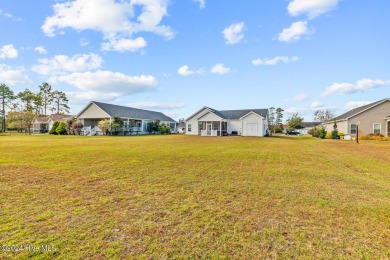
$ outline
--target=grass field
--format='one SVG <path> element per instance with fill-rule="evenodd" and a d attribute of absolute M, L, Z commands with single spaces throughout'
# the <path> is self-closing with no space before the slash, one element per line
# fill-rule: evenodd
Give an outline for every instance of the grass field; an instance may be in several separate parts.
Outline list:
<path fill-rule="evenodd" d="M 167 136 L 105 137 L 54 136 L 0 136 L 0 258 L 68 259 L 173 258 L 210 258 L 243 259 L 266 258 L 320 258 L 330 259 L 343 258 L 390 259 L 390 142 L 363 141 L 358 144 L 346 141 L 320 140 L 304 137 L 281 137 L 263 138 L 223 137 L 213 138 L 172 135 Z M 24 246 L 23 250 L 12 252 L 7 246 Z M 41 245 L 51 246 L 53 250 L 43 251 Z"/>

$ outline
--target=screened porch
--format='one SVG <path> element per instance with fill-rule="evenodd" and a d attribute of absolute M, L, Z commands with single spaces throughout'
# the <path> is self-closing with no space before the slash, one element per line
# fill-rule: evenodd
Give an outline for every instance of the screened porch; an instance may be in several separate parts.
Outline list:
<path fill-rule="evenodd" d="M 199 121 L 198 130 L 199 130 L 198 135 L 203 136 L 222 136 L 227 135 L 227 122 L 219 121 Z"/>

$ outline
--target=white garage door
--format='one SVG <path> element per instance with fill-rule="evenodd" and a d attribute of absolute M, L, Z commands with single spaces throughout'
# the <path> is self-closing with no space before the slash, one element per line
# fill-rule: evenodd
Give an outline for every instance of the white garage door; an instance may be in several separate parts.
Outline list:
<path fill-rule="evenodd" d="M 259 135 L 257 133 L 257 127 L 258 127 L 257 123 L 247 123 L 246 126 L 246 135 L 249 136 L 255 136 Z"/>

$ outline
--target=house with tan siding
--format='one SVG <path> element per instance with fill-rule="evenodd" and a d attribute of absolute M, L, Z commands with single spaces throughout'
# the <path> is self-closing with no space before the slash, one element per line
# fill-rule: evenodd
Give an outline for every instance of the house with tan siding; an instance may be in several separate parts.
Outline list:
<path fill-rule="evenodd" d="M 357 127 L 360 135 L 379 134 L 386 136 L 390 136 L 390 99 L 386 98 L 351 110 L 341 115 L 336 117 L 329 121 L 324 123 L 323 124 L 327 131 L 332 131 L 333 127 L 334 121 L 336 121 L 338 130 L 346 134 L 353 135 L 353 136 L 357 134 Z"/>

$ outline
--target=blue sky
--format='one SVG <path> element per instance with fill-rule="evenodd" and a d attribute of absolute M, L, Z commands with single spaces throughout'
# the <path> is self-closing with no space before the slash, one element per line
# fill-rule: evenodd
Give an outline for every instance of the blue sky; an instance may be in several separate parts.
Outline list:
<path fill-rule="evenodd" d="M 64 1 L 42 0 L 38 1 L 0 0 L 0 82 L 5 83 L 17 93 L 27 88 L 36 92 L 41 82 L 49 82 L 55 89 L 63 91 L 69 96 L 72 114 L 76 114 L 91 100 L 161 111 L 176 119 L 185 118 L 205 105 L 218 109 L 238 109 L 280 107 L 286 110 L 285 120 L 290 112 L 298 111 L 307 121 L 312 120 L 313 111 L 317 109 L 331 109 L 337 114 L 372 101 L 390 97 L 390 21 L 390 1 L 378 0 L 374 2 L 345 0 L 275 0 L 271 1 L 197 0 L 86 0 Z"/>

